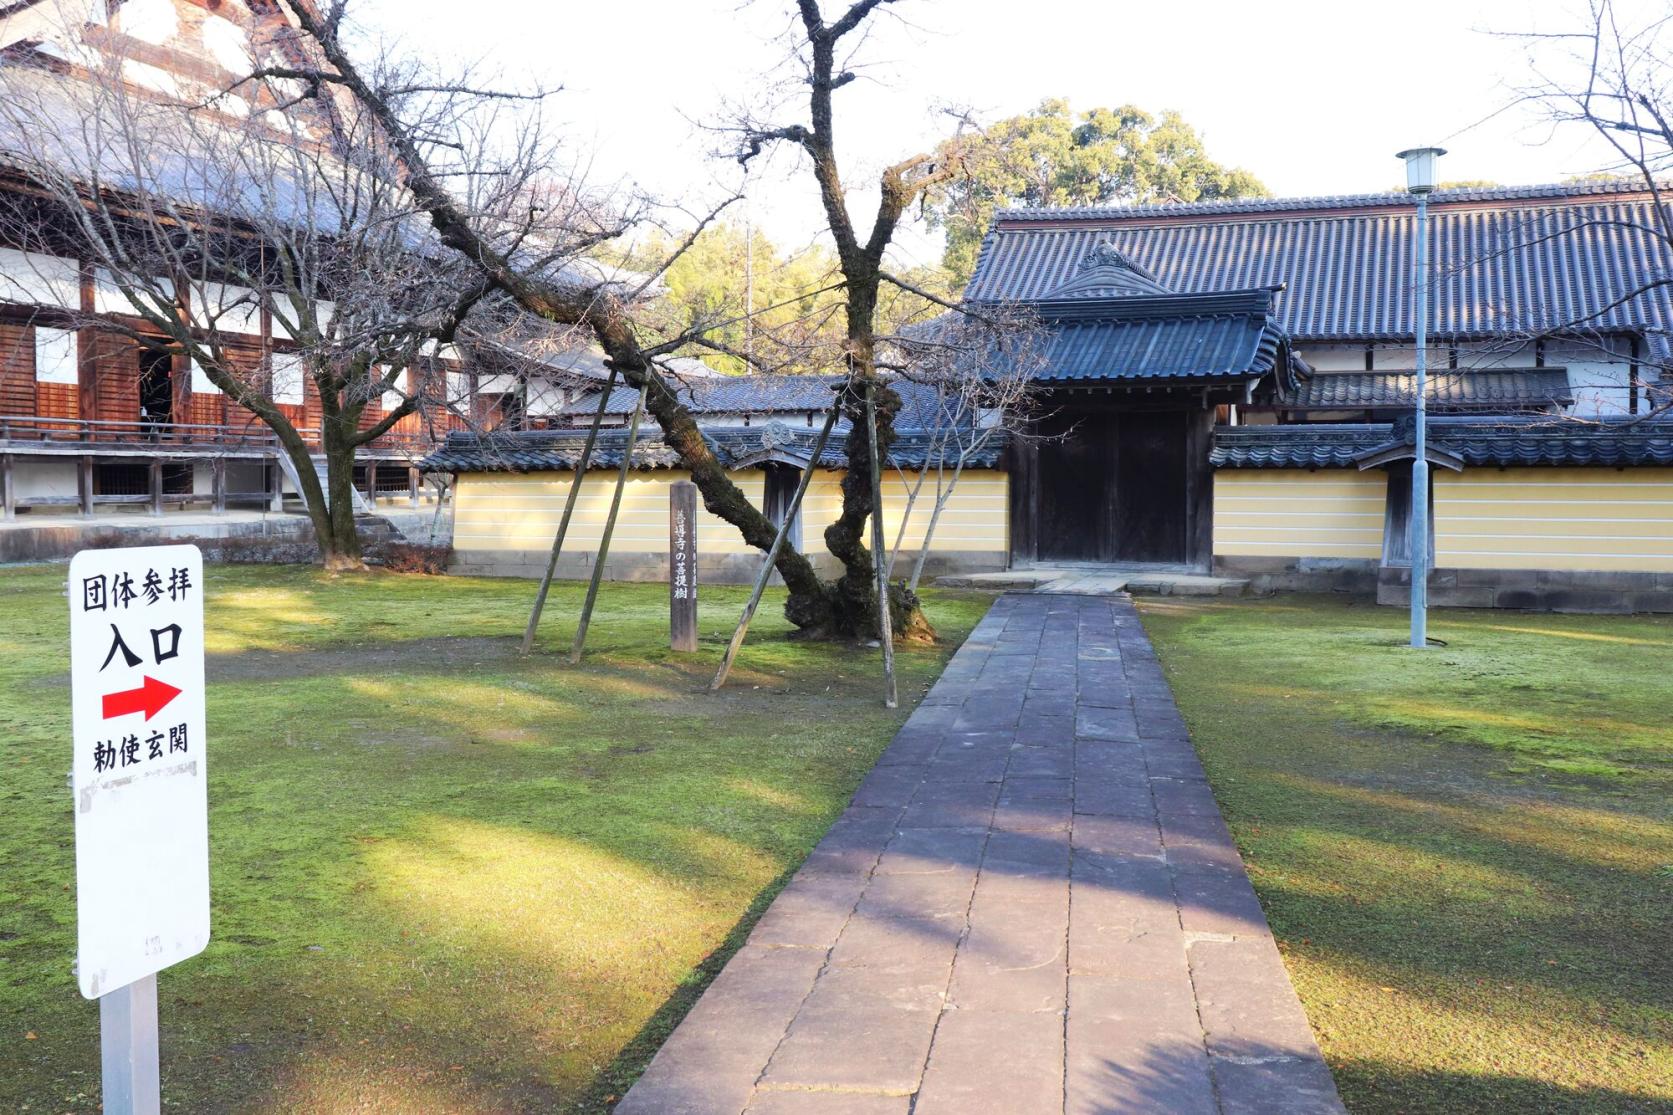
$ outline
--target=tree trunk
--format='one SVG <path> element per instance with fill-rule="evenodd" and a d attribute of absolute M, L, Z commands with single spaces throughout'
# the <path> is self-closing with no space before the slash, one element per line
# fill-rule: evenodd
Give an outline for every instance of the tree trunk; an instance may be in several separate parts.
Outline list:
<path fill-rule="evenodd" d="M 698 488 L 706 510 L 737 528 L 745 542 L 765 553 L 771 551 L 777 527 L 750 502 L 711 451 L 689 409 L 681 403 L 663 379 L 650 371 L 626 321 L 614 318 L 595 325 L 595 333 L 623 380 L 640 389 L 649 381 L 645 407 L 661 427 L 664 442 L 677 453 Z M 819 637 L 833 633 L 834 621 L 830 592 L 805 556 L 790 547 L 781 547 L 774 563 L 788 590 L 785 616 L 804 636 Z"/>
<path fill-rule="evenodd" d="M 354 422 L 340 414 L 335 420 L 328 418 L 323 425 L 322 438 L 326 468 L 328 512 L 326 516 L 327 528 L 324 533 L 316 532 L 324 568 L 330 572 L 359 572 L 367 570 L 354 513 L 353 471 L 355 455 L 352 432 L 346 437 L 341 428 L 346 420 L 353 431 Z"/>
<path fill-rule="evenodd" d="M 323 540 L 331 536 L 331 523 L 326 489 L 321 486 L 312 457 L 305 445 L 299 444 L 294 446 L 287 444 L 282 449 L 290 459 L 298 481 L 299 489 L 298 493 L 315 533 L 316 538 L 320 539 L 323 553 Z"/>
<path fill-rule="evenodd" d="M 859 329 L 851 326 L 849 340 L 851 383 L 839 400 L 849 418 L 850 429 L 846 446 L 847 468 L 842 483 L 842 513 L 824 532 L 827 548 L 844 565 L 841 577 L 826 587 L 833 631 L 838 634 L 881 638 L 877 623 L 876 569 L 863 537 L 868 517 L 881 511 L 873 505 L 872 456 L 865 411 L 865 393 L 869 385 L 874 392 L 877 460 L 884 461 L 894 440 L 893 420 L 902 403 L 897 393 L 877 380 L 869 310 L 851 297 L 850 319 L 865 314 Z M 909 641 L 933 642 L 936 633 L 925 616 L 917 595 L 892 582 L 889 587 L 892 636 Z"/>

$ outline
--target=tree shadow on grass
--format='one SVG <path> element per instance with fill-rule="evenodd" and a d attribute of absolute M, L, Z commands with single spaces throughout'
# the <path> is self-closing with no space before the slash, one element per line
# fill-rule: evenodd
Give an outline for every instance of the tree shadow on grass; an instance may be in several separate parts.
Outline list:
<path fill-rule="evenodd" d="M 1480 692 L 1372 677 L 1369 694 L 1321 682 L 1349 668 L 1331 640 L 1338 625 L 1368 622 L 1338 615 L 1340 604 L 1317 604 L 1266 624 L 1263 605 L 1227 610 L 1196 627 L 1158 627 L 1163 656 L 1218 796 L 1350 1104 L 1366 1112 L 1667 1110 L 1673 1085 L 1673 976 L 1664 955 L 1673 920 L 1660 865 L 1673 861 L 1673 829 L 1667 822 L 1665 747 L 1656 745 L 1643 690 L 1622 703 L 1606 687 L 1574 701 L 1575 717 L 1564 722 L 1561 693 L 1518 700 L 1518 648 L 1486 641 L 1469 648 Z M 1563 750 L 1633 764 L 1610 777 L 1585 777 L 1533 761 Z M 1390 724 L 1381 713 L 1415 692 L 1431 725 Z M 1311 626 L 1320 637 L 1307 644 L 1322 666 L 1297 655 L 1295 635 Z M 1638 623 L 1629 633 L 1647 639 L 1666 628 Z M 1623 751 L 1611 732 L 1633 736 L 1635 749 Z M 1575 662 L 1577 679 L 1599 665 Z M 1519 629 L 1497 616 L 1494 632 Z M 1577 647 L 1614 640 L 1571 639 Z M 1428 1073 L 1434 1063 L 1460 1071 Z M 1642 678 L 1642 660 L 1627 675 Z"/>
<path fill-rule="evenodd" d="M 1497 800 L 1479 790 L 1457 797 L 1442 791 L 1367 790 L 1358 775 L 1338 782 L 1329 770 L 1259 772 L 1245 765 L 1220 791 L 1272 920 L 1285 938 L 1305 938 L 1315 954 L 1335 954 L 1380 981 L 1420 996 L 1436 981 L 1484 988 L 1478 1007 L 1488 1005 L 1510 985 L 1554 996 L 1550 1004 L 1578 1016 L 1584 1003 L 1607 1009 L 1610 1026 L 1640 1039 L 1666 1041 L 1673 985 L 1663 943 L 1673 937 L 1673 913 L 1651 863 L 1636 866 L 1594 855 L 1588 838 L 1612 831 L 1646 840 L 1655 827 L 1635 812 L 1574 805 L 1549 814 L 1516 792 Z M 1673 834 L 1661 829 L 1664 853 L 1673 857 Z M 1270 797 L 1283 797 L 1282 810 L 1264 809 Z M 1640 843 L 1638 850 L 1655 859 L 1654 843 Z"/>
<path fill-rule="evenodd" d="M 1507 1115 L 1651 1115 L 1673 1111 L 1673 1101 L 1607 1086 L 1569 1087 L 1512 1072 L 1472 1073 L 1416 1070 L 1398 1064 L 1352 1061 L 1332 1066 L 1335 1078 L 1345 1091 L 1373 1098 L 1364 1109 Z M 1103 1115 L 1198 1110 L 1193 1102 L 1203 1056 L 1200 1047 L 1159 1043 L 1133 1063 L 1103 1062 L 1084 1071 L 1086 1088 L 1079 1111 Z M 1288 1113 L 1310 1108 L 1292 1092 L 1287 1072 L 1292 1066 L 1284 1049 L 1255 1045 L 1242 1052 L 1235 1063 L 1209 1057 L 1223 1110 Z"/>

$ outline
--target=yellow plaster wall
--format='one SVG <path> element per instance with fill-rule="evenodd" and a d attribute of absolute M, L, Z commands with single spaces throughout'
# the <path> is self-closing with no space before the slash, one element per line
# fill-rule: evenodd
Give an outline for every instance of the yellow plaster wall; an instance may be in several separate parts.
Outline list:
<path fill-rule="evenodd" d="M 1673 571 L 1673 468 L 1516 468 L 1501 470 L 1478 468 L 1456 473 L 1439 470 L 1434 481 L 1436 565 L 1442 568 L 1528 568 L 1569 570 Z"/>
<path fill-rule="evenodd" d="M 572 473 L 543 472 L 526 474 L 462 473 L 456 479 L 453 544 L 456 550 L 481 552 L 549 550 L 567 497 Z M 671 484 L 688 476 L 684 470 L 658 470 L 634 473 L 629 476 L 611 545 L 612 554 L 644 553 L 666 555 L 669 542 L 669 494 Z M 564 548 L 571 553 L 598 549 L 618 473 L 610 469 L 591 471 L 583 483 Z M 752 553 L 733 527 L 704 510 L 698 498 L 698 553 L 709 555 Z M 747 497 L 759 507 L 763 494 L 763 473 L 756 469 L 730 474 Z"/>
<path fill-rule="evenodd" d="M 1213 528 L 1215 556 L 1301 557 L 1377 559 L 1381 558 L 1386 489 L 1385 474 L 1379 470 L 1322 470 L 1224 469 L 1215 473 Z"/>
<path fill-rule="evenodd" d="M 1008 476 L 999 470 L 966 470 L 961 476 L 941 514 L 930 548 L 931 553 L 951 552 L 1008 554 Z M 823 553 L 822 531 L 839 517 L 841 509 L 841 472 L 819 471 L 811 481 L 803 502 L 803 548 Z M 885 471 L 882 487 L 886 544 L 893 548 L 916 472 Z M 926 478 L 907 524 L 903 554 L 920 547 L 934 507 L 936 481 L 933 474 Z"/>
<path fill-rule="evenodd" d="M 546 550 L 550 546 L 569 488 L 571 474 L 549 472 L 524 474 L 464 473 L 457 477 L 453 544 L 456 550 L 478 552 Z M 937 526 L 931 552 L 1008 552 L 1008 476 L 996 470 L 967 470 L 958 482 Z M 667 554 L 669 486 L 688 476 L 682 469 L 631 473 L 611 546 L 612 554 Z M 617 474 L 612 470 L 594 470 L 584 482 L 565 547 L 570 553 L 597 549 Z M 822 531 L 840 515 L 842 473 L 822 470 L 814 475 L 803 503 L 803 549 L 817 555 L 824 552 Z M 699 499 L 698 550 L 704 556 L 754 553 L 733 527 L 703 510 Z M 901 472 L 886 473 L 884 492 L 886 538 L 892 547 L 908 494 Z M 926 482 L 908 525 L 906 549 L 921 545 L 935 499 L 933 475 Z M 729 474 L 753 504 L 763 505 L 764 472 L 744 470 Z"/>

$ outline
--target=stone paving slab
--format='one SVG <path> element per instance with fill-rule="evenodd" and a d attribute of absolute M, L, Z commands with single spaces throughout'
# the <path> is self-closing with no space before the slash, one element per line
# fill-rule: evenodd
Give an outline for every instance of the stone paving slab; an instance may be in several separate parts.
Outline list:
<path fill-rule="evenodd" d="M 1168 1113 L 1172 1115 L 1336 1115 L 1344 1110 L 1137 614 L 1126 597 L 1020 595 L 1000 597 L 866 778 L 844 812 L 617 1108 L 617 1115 L 998 1115 Z"/>

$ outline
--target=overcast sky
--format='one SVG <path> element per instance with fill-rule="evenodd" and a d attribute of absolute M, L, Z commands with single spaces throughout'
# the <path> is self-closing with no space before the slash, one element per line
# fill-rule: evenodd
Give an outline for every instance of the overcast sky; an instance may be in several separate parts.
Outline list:
<path fill-rule="evenodd" d="M 877 168 L 946 134 L 942 105 L 969 106 L 990 119 L 1025 111 L 1046 97 L 1067 96 L 1075 107 L 1132 103 L 1151 111 L 1176 108 L 1204 135 L 1213 158 L 1251 170 L 1280 196 L 1321 195 L 1386 190 L 1403 180 L 1397 149 L 1436 142 L 1452 152 L 1441 162 L 1441 177 L 1517 184 L 1556 181 L 1602 167 L 1607 155 L 1581 131 L 1552 133 L 1529 109 L 1504 108 L 1530 79 L 1529 46 L 1492 33 L 1571 29 L 1581 24 L 1584 0 L 1418 0 L 1400 5 L 1334 0 L 1146 0 L 903 0 L 862 50 L 865 78 L 839 93 L 839 142 L 850 182 L 869 181 Z M 566 87 L 558 106 L 576 155 L 590 160 L 595 181 L 629 181 L 696 206 L 737 177 L 733 168 L 704 156 L 717 141 L 693 125 L 726 118 L 726 104 L 753 97 L 785 50 L 773 37 L 787 28 L 789 5 L 778 0 L 614 0 L 588 4 L 534 0 L 361 0 L 361 20 L 398 36 L 406 48 L 460 60 L 481 59 L 515 80 L 536 79 Z M 751 209 L 757 224 L 784 245 L 816 235 L 821 222 L 809 179 L 783 160 L 751 186 Z M 901 250 L 915 262 L 931 262 L 939 250 L 934 241 L 920 235 L 905 237 Z"/>

